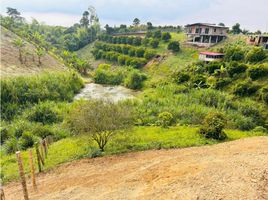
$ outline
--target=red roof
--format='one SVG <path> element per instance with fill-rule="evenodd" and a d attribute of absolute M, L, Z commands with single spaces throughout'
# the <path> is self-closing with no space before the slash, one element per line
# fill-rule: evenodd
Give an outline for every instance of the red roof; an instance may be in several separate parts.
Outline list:
<path fill-rule="evenodd" d="M 216 56 L 220 55 L 224 55 L 224 53 L 212 52 L 200 52 L 199 54 L 207 55 Z"/>

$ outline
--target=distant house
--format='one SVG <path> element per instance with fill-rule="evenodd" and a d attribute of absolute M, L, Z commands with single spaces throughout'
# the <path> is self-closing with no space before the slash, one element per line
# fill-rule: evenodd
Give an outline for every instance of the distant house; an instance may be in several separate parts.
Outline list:
<path fill-rule="evenodd" d="M 268 50 L 268 36 L 266 35 L 256 35 L 254 36 L 250 36 L 247 41 L 248 44 L 259 46 L 263 46 L 264 48 L 264 49 Z"/>
<path fill-rule="evenodd" d="M 218 43 L 223 40 L 227 38 L 227 35 L 228 27 L 220 26 L 214 24 L 202 23 L 195 23 L 193 24 L 189 24 L 185 26 L 185 30 L 187 35 L 187 43 L 190 44 L 202 47 L 209 47 Z"/>
<path fill-rule="evenodd" d="M 200 52 L 199 55 L 199 60 L 205 61 L 208 62 L 215 61 L 219 61 L 223 60 L 224 56 L 224 53 L 210 52 Z"/>

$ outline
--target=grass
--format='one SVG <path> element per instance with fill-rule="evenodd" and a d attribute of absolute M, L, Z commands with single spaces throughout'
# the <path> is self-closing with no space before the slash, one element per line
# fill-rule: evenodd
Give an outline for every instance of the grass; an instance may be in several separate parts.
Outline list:
<path fill-rule="evenodd" d="M 130 131 L 123 133 L 117 133 L 107 145 L 104 155 L 109 155 L 128 152 L 152 149 L 171 148 L 179 148 L 195 146 L 199 146 L 207 144 L 215 144 L 219 141 L 204 138 L 197 133 L 198 128 L 196 127 L 183 126 L 171 127 L 167 129 L 151 126 L 153 127 L 135 127 Z M 66 138 L 54 143 L 49 148 L 48 158 L 45 161 L 45 171 L 51 169 L 59 164 L 69 162 L 80 158 L 91 157 L 97 151 L 97 147 L 95 143 L 89 139 L 89 137 L 85 135 Z M 2 182 L 6 183 L 18 179 L 18 168 L 15 154 L 1 156 L 0 164 L 2 168 L 1 173 Z M 232 140 L 247 137 L 265 135 L 264 133 L 244 132 L 236 130 L 226 130 L 227 135 L 231 141 Z M 29 175 L 28 156 L 28 152 L 23 150 L 22 155 L 23 161 L 26 174 Z M 37 168 L 37 163 L 35 167 Z"/>

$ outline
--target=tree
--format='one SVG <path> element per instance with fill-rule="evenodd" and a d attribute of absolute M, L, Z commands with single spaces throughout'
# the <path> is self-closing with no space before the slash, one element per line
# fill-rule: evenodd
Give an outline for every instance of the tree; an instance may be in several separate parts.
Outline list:
<path fill-rule="evenodd" d="M 17 11 L 17 9 L 9 7 L 7 7 L 7 12 L 8 16 L 9 16 L 14 20 L 22 20 L 21 13 Z"/>
<path fill-rule="evenodd" d="M 19 60 L 22 64 L 23 62 L 22 54 L 23 52 L 23 48 L 25 45 L 24 41 L 20 38 L 16 39 L 13 41 L 14 46 L 18 48 L 19 52 Z"/>
<path fill-rule="evenodd" d="M 225 26 L 225 24 L 221 22 L 222 23 L 217 24 L 220 26 L 226 27 Z"/>
<path fill-rule="evenodd" d="M 159 44 L 159 40 L 157 39 L 153 39 L 150 41 L 150 45 L 154 48 L 157 48 Z"/>
<path fill-rule="evenodd" d="M 174 42 L 170 42 L 168 45 L 168 50 L 172 50 L 174 52 L 179 52 L 180 50 L 180 43 L 177 41 L 172 41 Z"/>
<path fill-rule="evenodd" d="M 136 17 L 133 21 L 133 25 L 135 26 L 139 26 L 140 22 L 141 21 L 137 18 Z"/>
<path fill-rule="evenodd" d="M 81 26 L 88 28 L 89 24 L 89 12 L 88 11 L 84 11 L 83 15 L 80 21 Z"/>
<path fill-rule="evenodd" d="M 98 145 L 101 151 L 104 151 L 105 147 L 111 138 L 117 131 L 129 128 L 132 124 L 132 116 L 130 108 L 125 106 L 121 104 L 117 104 L 109 102 L 95 101 L 85 101 L 77 105 L 70 113 L 67 117 L 66 122 L 68 126 L 74 133 L 79 134 L 88 134 Z"/>
<path fill-rule="evenodd" d="M 232 28 L 231 32 L 234 34 L 240 34 L 242 31 L 240 27 L 240 25 L 241 24 L 237 23 L 236 24 L 232 26 Z"/>
<path fill-rule="evenodd" d="M 243 34 L 245 35 L 249 33 L 249 30 L 243 29 L 242 31 L 242 35 Z"/>
<path fill-rule="evenodd" d="M 162 34 L 162 38 L 161 36 L 162 40 L 164 40 L 166 42 L 168 42 L 171 38 L 171 34 L 168 32 L 163 32 Z"/>
<path fill-rule="evenodd" d="M 263 33 L 259 30 L 258 29 L 255 33 L 255 34 L 260 35 Z"/>
<path fill-rule="evenodd" d="M 151 22 L 147 22 L 147 30 L 152 30 L 153 28 L 153 26 Z"/>
<path fill-rule="evenodd" d="M 41 57 L 45 55 L 45 50 L 44 52 L 43 48 L 39 47 L 36 49 L 36 54 L 38 57 L 38 65 L 41 66 L 42 62 L 41 61 Z"/>

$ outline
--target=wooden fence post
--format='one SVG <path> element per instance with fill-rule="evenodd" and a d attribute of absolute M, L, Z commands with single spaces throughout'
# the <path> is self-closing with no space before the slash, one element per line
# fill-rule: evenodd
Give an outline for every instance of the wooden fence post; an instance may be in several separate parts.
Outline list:
<path fill-rule="evenodd" d="M 32 150 L 30 148 L 29 153 L 29 161 L 31 173 L 32 180 L 32 184 L 35 192 L 36 190 L 37 192 L 37 188 L 35 174 L 35 169 L 34 165 L 33 158 Z"/>
<path fill-rule="evenodd" d="M 24 172 L 23 165 L 20 152 L 21 151 L 17 151 L 16 154 L 18 163 L 20 178 L 21 178 L 21 182 L 23 190 L 24 198 L 25 200 L 29 200 L 26 181 L 25 178 L 25 176 Z"/>
<path fill-rule="evenodd" d="M 5 200 L 5 196 L 4 191 L 2 186 L 0 186 L 0 200 Z"/>
<path fill-rule="evenodd" d="M 47 158 L 48 150 L 47 151 L 47 146 L 46 139 L 44 139 L 42 143 L 44 148 L 45 157 Z"/>
<path fill-rule="evenodd" d="M 45 152 L 43 142 L 43 140 L 41 140 L 40 143 L 40 150 L 41 156 L 43 159 L 42 164 L 44 165 Z"/>
<path fill-rule="evenodd" d="M 38 165 L 39 172 L 41 172 L 42 171 L 41 162 L 39 148 L 38 147 L 38 143 L 35 144 L 36 153 L 37 157 Z"/>

